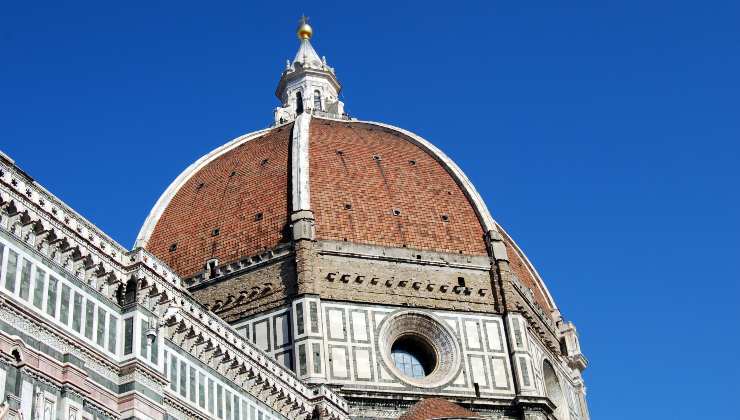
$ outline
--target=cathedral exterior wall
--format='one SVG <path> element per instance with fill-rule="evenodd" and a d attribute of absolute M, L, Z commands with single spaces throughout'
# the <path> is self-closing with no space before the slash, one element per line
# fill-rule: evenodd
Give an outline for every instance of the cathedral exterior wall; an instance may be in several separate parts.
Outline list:
<path fill-rule="evenodd" d="M 285 307 L 236 324 L 235 328 L 266 352 L 282 356 L 293 349 L 291 360 L 299 376 L 309 380 L 326 381 L 341 388 L 345 391 L 416 394 L 420 392 L 442 395 L 452 395 L 479 398 L 494 398 L 511 399 L 515 394 L 508 348 L 502 317 L 494 314 L 466 313 L 447 311 L 417 310 L 428 315 L 452 329 L 455 343 L 462 355 L 449 382 L 437 387 L 420 389 L 408 383 L 388 365 L 382 354 L 389 345 L 382 340 L 381 329 L 384 319 L 405 309 L 391 306 L 367 305 L 321 300 L 317 297 L 307 296 L 295 301 L 291 307 Z"/>
<path fill-rule="evenodd" d="M 343 300 L 356 302 L 377 303 L 478 312 L 497 312 L 493 291 L 490 257 L 484 256 L 473 256 L 418 250 L 407 248 L 394 248 L 355 244 L 339 241 L 319 241 L 319 247 L 316 274 L 316 281 L 322 297 L 328 300 Z"/>
<path fill-rule="evenodd" d="M 230 273 L 218 273 L 216 277 L 211 279 L 203 278 L 192 279 L 190 290 L 199 301 L 204 304 L 227 322 L 237 322 L 242 319 L 286 304 L 297 291 L 297 282 L 296 267 L 293 259 L 294 255 L 289 247 L 283 247 L 279 249 L 270 250 L 269 255 L 259 255 L 259 262 L 251 262 L 251 265 L 241 271 Z"/>
<path fill-rule="evenodd" d="M 326 333 L 324 340 L 328 368 L 327 376 L 331 382 L 343 384 L 345 388 L 359 391 L 378 390 L 413 393 L 419 392 L 418 388 L 406 383 L 403 377 L 394 372 L 382 355 L 389 343 L 384 343 L 380 333 L 381 325 L 388 316 L 399 310 L 399 308 L 323 302 L 322 311 Z M 506 343 L 504 336 L 502 320 L 499 316 L 443 311 L 420 311 L 428 314 L 451 328 L 461 352 L 460 364 L 454 367 L 455 371 L 451 382 L 432 388 L 424 388 L 424 393 L 447 395 L 465 395 L 475 397 L 512 397 L 514 392 Z"/>
<path fill-rule="evenodd" d="M 25 245 L 0 230 L 0 246 L 2 257 L 0 287 L 3 291 L 0 324 L 0 351 L 7 357 L 17 351 L 25 368 L 19 373 L 14 360 L 5 360 L 2 385 L 18 383 L 7 376 L 9 371 L 21 378 L 20 410 L 27 415 L 49 406 L 54 418 L 77 419 L 76 412 L 82 419 L 116 418 L 132 404 L 132 411 L 148 413 L 148 417 L 159 418 L 164 414 L 163 399 L 169 394 L 214 418 L 231 419 L 242 410 L 258 414 L 266 420 L 285 418 L 254 398 L 245 394 L 241 387 L 209 368 L 169 340 L 148 345 L 144 336 L 149 313 L 145 310 L 128 311 L 113 304 L 90 288 L 33 252 Z M 121 375 L 126 369 L 121 367 L 133 360 L 141 364 L 158 380 L 130 379 Z M 129 404 L 124 397 L 134 389 L 146 403 Z M 194 417 L 182 411 L 180 418 Z M 43 393 L 44 403 L 38 401 Z M 168 381 L 170 386 L 162 387 Z"/>

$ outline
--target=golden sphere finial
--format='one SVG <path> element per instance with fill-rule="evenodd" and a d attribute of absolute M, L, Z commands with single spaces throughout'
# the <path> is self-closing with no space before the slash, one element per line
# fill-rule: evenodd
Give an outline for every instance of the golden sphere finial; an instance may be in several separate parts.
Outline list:
<path fill-rule="evenodd" d="M 302 40 L 306 40 L 311 38 L 313 33 L 312 27 L 308 23 L 308 19 L 304 14 L 299 21 L 299 25 L 297 30 L 297 34 L 298 38 Z"/>

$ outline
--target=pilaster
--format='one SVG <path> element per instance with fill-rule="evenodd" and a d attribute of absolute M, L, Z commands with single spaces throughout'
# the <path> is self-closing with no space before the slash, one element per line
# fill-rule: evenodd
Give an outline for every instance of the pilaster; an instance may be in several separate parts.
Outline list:
<path fill-rule="evenodd" d="M 505 317 L 507 336 L 507 341 L 509 345 L 510 356 L 517 386 L 517 395 L 524 396 L 536 396 L 538 393 L 535 382 L 531 355 L 529 349 L 529 344 L 527 338 L 527 321 L 521 314 L 513 312 L 506 312 Z"/>

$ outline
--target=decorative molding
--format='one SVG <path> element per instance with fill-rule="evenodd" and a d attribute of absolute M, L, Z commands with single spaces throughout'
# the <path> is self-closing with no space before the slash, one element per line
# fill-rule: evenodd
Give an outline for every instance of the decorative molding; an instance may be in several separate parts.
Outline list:
<path fill-rule="evenodd" d="M 369 287 L 375 286 L 375 288 L 387 288 L 410 289 L 414 291 L 415 296 L 423 297 L 427 296 L 440 299 L 439 295 L 447 294 L 464 296 L 468 297 L 470 303 L 477 303 L 486 304 L 489 302 L 483 301 L 479 301 L 490 295 L 490 289 L 484 288 L 476 288 L 461 286 L 453 282 L 441 283 L 436 283 L 427 279 L 398 279 L 394 277 L 382 278 L 356 273 L 327 272 L 324 278 L 325 282 L 351 284 L 347 286 L 354 290 L 358 290 L 358 285 L 365 284 Z M 383 293 L 382 290 L 374 293 Z"/>
<path fill-rule="evenodd" d="M 536 301 L 533 293 L 531 289 L 525 286 L 517 276 L 511 273 L 509 279 L 519 293 L 535 311 L 540 319 L 549 329 L 551 334 L 558 338 L 559 335 L 556 326 L 552 319 L 548 316 L 544 310 Z"/>
<path fill-rule="evenodd" d="M 281 244 L 276 247 L 254 255 L 244 257 L 239 260 L 222 264 L 215 267 L 215 276 L 206 278 L 206 272 L 204 271 L 188 278 L 183 279 L 183 281 L 190 291 L 196 290 L 202 287 L 206 287 L 223 280 L 255 270 L 284 259 L 293 254 L 293 247 L 289 244 Z"/>
<path fill-rule="evenodd" d="M 454 332 L 443 320 L 439 320 L 433 315 L 427 312 L 412 310 L 402 310 L 389 314 L 383 321 L 379 328 L 377 347 L 386 369 L 400 380 L 421 388 L 438 388 L 449 383 L 458 375 L 463 361 L 462 351 Z M 417 337 L 433 348 L 436 359 L 434 371 L 422 378 L 411 378 L 399 371 L 392 359 L 391 350 L 392 346 L 397 339 L 406 336 Z"/>
<path fill-rule="evenodd" d="M 88 347 L 69 339 L 65 340 L 64 335 L 54 331 L 46 327 L 46 323 L 39 322 L 35 320 L 30 320 L 26 315 L 21 312 L 12 309 L 4 298 L 0 308 L 0 318 L 4 319 L 8 324 L 27 335 L 31 336 L 62 353 L 69 353 L 82 360 L 85 364 L 86 368 L 96 373 L 102 377 L 115 383 L 118 383 L 118 375 L 113 362 L 106 357 L 92 354 L 92 351 Z"/>

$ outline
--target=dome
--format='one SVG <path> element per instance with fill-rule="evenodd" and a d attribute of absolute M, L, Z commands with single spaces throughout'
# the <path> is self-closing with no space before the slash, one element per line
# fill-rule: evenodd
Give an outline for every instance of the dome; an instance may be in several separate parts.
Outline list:
<path fill-rule="evenodd" d="M 445 419 L 483 419 L 475 413 L 452 402 L 441 398 L 428 398 L 422 400 L 411 407 L 406 413 L 399 417 L 399 420 L 422 420 Z"/>
<path fill-rule="evenodd" d="M 539 275 L 520 248 L 492 217 L 480 195 L 461 169 L 432 143 L 407 130 L 382 123 L 358 120 L 346 114 L 340 96 L 341 86 L 335 72 L 311 45 L 310 37 L 304 37 L 293 61 L 288 60 L 275 92 L 282 105 L 276 108 L 273 127 L 241 136 L 203 156 L 180 175 L 163 194 L 150 213 L 139 234 L 136 245 L 152 252 L 192 285 L 221 274 L 219 267 L 232 264 L 224 273 L 232 273 L 270 255 L 298 252 L 298 242 L 307 239 L 318 244 L 322 257 L 316 260 L 315 275 L 344 278 L 357 273 L 339 273 L 346 266 L 327 257 L 338 252 L 351 259 L 353 253 L 380 259 L 411 260 L 432 270 L 425 277 L 428 290 L 464 290 L 452 284 L 468 275 L 467 298 L 455 298 L 459 303 L 444 303 L 437 297 L 428 297 L 427 305 L 446 307 L 465 304 L 468 309 L 488 310 L 501 303 L 488 298 L 495 287 L 490 281 L 491 260 L 508 260 L 508 268 L 525 299 L 541 307 L 546 318 L 557 309 Z M 271 277 L 247 290 L 243 284 L 211 293 L 213 302 L 236 302 L 236 294 L 247 295 L 265 289 L 274 291 L 295 282 L 286 279 L 284 270 L 279 281 Z M 370 290 L 363 299 L 371 303 L 388 296 Z M 350 262 L 354 271 L 374 272 L 374 267 L 362 267 Z M 413 293 L 395 302 L 404 305 Z M 454 278 L 444 267 L 458 269 Z M 389 266 L 390 276 L 398 275 Z"/>
<path fill-rule="evenodd" d="M 359 120 L 346 114 L 337 72 L 316 51 L 306 33 L 293 60 L 288 59 L 275 92 L 280 102 L 271 127 L 238 137 L 198 159 L 175 179 L 152 209 L 137 238 L 137 246 L 148 250 L 180 276 L 192 297 L 265 353 L 309 382 L 335 385 L 359 414 L 371 400 L 400 402 L 381 417 L 409 419 L 480 418 L 484 400 L 514 398 L 520 391 L 529 398 L 540 394 L 543 358 L 551 357 L 560 373 L 586 368 L 573 324 L 565 323 L 543 280 L 520 247 L 494 219 L 478 191 L 459 166 L 428 140 L 410 131 L 385 123 Z"/>
<path fill-rule="evenodd" d="M 315 219 L 315 239 L 470 256 L 489 256 L 485 235 L 490 230 L 501 231 L 513 273 L 532 293 L 534 299 L 542 308 L 554 310 L 555 306 L 533 267 L 511 238 L 493 220 L 478 193 L 457 165 L 427 141 L 408 131 L 381 123 L 312 117 L 306 116 L 304 128 L 292 122 L 242 136 L 202 157 L 179 176 L 157 202 L 142 229 L 137 242 L 165 262 L 185 279 L 204 271 L 207 261 L 217 260 L 219 264 L 228 263 L 290 243 L 291 212 L 309 208 Z M 293 155 L 299 136 L 305 141 L 305 162 Z"/>
<path fill-rule="evenodd" d="M 311 210 L 315 213 L 316 239 L 344 241 L 366 244 L 473 255 L 486 255 L 485 231 L 465 193 L 438 158 L 415 144 L 403 133 L 371 123 L 359 122 L 342 122 L 313 118 L 310 124 L 308 155 Z M 290 223 L 290 142 L 293 123 L 266 131 L 241 137 L 228 145 L 209 154 L 194 168 L 189 168 L 178 180 L 146 241 L 146 248 L 166 262 L 183 277 L 189 277 L 202 270 L 207 260 L 215 258 L 225 263 L 276 246 L 287 239 L 286 228 Z"/>

